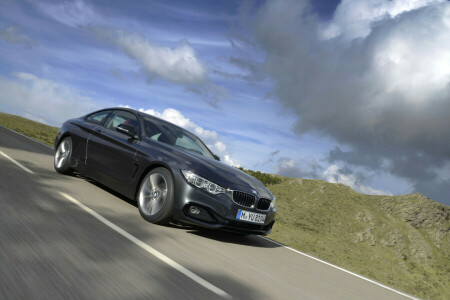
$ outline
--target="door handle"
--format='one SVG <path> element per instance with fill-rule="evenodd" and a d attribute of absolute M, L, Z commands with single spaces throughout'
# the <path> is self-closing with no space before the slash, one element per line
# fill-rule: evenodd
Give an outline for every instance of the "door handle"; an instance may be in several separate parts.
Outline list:
<path fill-rule="evenodd" d="M 96 133 L 101 133 L 101 129 L 98 128 L 96 129 L 95 130 Z"/>

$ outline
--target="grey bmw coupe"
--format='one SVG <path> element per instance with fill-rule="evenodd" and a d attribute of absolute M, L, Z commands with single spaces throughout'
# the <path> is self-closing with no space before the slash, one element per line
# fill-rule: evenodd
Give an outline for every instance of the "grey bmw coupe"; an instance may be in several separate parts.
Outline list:
<path fill-rule="evenodd" d="M 198 137 L 178 126 L 150 115 L 135 110 L 123 108 L 113 108 L 97 111 L 82 117 L 68 120 L 62 126 L 57 134 L 54 145 L 55 152 L 54 165 L 57 172 L 65 174 L 76 171 L 99 182 L 125 196 L 136 200 L 141 216 L 152 223 L 165 224 L 174 221 L 210 228 L 224 229 L 247 234 L 269 234 L 275 221 L 276 208 L 274 196 L 262 183 L 253 177 L 235 168 L 222 163 Z"/>

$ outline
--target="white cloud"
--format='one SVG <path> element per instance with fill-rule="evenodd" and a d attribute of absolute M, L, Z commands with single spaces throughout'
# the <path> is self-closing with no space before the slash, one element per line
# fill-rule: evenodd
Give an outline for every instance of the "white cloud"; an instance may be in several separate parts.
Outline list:
<path fill-rule="evenodd" d="M 331 165 L 323 172 L 322 177 L 327 181 L 333 183 L 341 183 L 346 185 L 359 192 L 364 194 L 377 195 L 391 195 L 391 193 L 386 191 L 378 190 L 366 185 L 364 185 L 357 179 L 355 175 L 351 174 L 344 174 L 340 172 L 340 167 L 335 164 Z"/>
<path fill-rule="evenodd" d="M 68 26 L 76 28 L 76 27 L 85 25 L 90 24 L 98 24 L 103 22 L 103 18 L 99 14 L 95 12 L 93 7 L 81 0 L 75 0 L 66 2 L 50 3 L 43 1 L 36 1 L 34 4 L 38 6 L 41 11 L 49 16 L 56 21 Z"/>
<path fill-rule="evenodd" d="M 139 64 L 147 75 L 147 79 L 150 81 L 157 78 L 161 78 L 176 84 L 203 84 L 206 79 L 206 69 L 202 62 L 198 59 L 195 51 L 187 42 L 175 48 L 171 48 L 158 45 L 136 34 L 126 33 L 120 30 L 115 30 L 104 27 L 94 27 L 93 30 L 100 36 L 110 41 Z"/>
<path fill-rule="evenodd" d="M 44 79 L 29 73 L 13 73 L 11 78 L 0 77 L 0 103 L 8 106 L 14 110 L 19 112 L 23 115 L 39 121 L 53 125 L 59 125 L 66 120 L 70 118 L 77 117 L 100 108 L 99 104 L 95 103 L 91 98 L 80 95 L 77 91 L 49 79 Z"/>
<path fill-rule="evenodd" d="M 372 27 L 375 23 L 387 18 L 394 18 L 402 13 L 417 9 L 435 3 L 444 2 L 447 0 L 363 0 L 343 0 L 338 6 L 335 11 L 332 20 L 327 24 L 323 24 L 320 28 L 320 34 L 322 38 L 327 39 L 341 37 L 345 40 L 352 40 L 358 38 L 364 38 L 370 34 Z"/>
<path fill-rule="evenodd" d="M 227 150 L 227 146 L 225 144 L 220 138 L 217 132 L 205 129 L 196 124 L 189 119 L 184 116 L 181 112 L 177 110 L 172 108 L 168 108 L 161 113 L 153 109 L 146 109 L 148 110 L 140 109 L 141 111 L 165 120 L 175 124 L 193 133 L 203 140 L 208 147 L 215 154 L 220 156 L 225 163 L 234 166 L 239 167 L 240 165 L 236 160 L 231 157 Z"/>
<path fill-rule="evenodd" d="M 275 173 L 281 175 L 291 177 L 300 176 L 301 173 L 299 167 L 297 163 L 294 159 L 288 158 L 281 158 L 275 166 Z"/>
<path fill-rule="evenodd" d="M 0 39 L 1 39 L 10 43 L 15 44 L 22 44 L 29 48 L 37 45 L 37 43 L 33 41 L 26 35 L 22 33 L 21 32 L 18 28 L 11 26 L 9 26 L 4 29 L 0 29 Z"/>
<path fill-rule="evenodd" d="M 298 161 L 291 158 L 284 157 L 279 159 L 275 169 L 276 174 L 288 177 L 320 179 L 333 183 L 341 183 L 350 187 L 354 190 L 363 194 L 378 195 L 391 195 L 390 192 L 375 189 L 367 185 L 363 184 L 360 178 L 364 178 L 366 176 L 361 174 L 357 176 L 349 169 L 343 169 L 336 164 L 330 164 L 326 170 L 314 160 L 304 160 Z"/>
<path fill-rule="evenodd" d="M 162 79 L 175 84 L 185 86 L 186 90 L 200 96 L 202 100 L 216 107 L 218 103 L 229 96 L 228 90 L 225 87 L 213 84 L 208 76 L 208 67 L 199 59 L 195 50 L 187 41 L 183 41 L 176 47 L 161 46 L 135 33 L 130 33 L 104 26 L 92 26 L 88 28 L 97 34 L 97 36 L 114 45 L 140 66 L 142 72 L 146 77 L 148 84 L 152 83 L 155 79 Z"/>

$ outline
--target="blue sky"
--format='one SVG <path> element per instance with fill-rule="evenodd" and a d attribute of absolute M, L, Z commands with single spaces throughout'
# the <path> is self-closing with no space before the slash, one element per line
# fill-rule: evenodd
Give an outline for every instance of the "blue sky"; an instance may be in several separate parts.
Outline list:
<path fill-rule="evenodd" d="M 142 109 L 195 131 L 225 162 L 256 170 L 290 176 L 322 179 L 347 184 L 361 192 L 373 194 L 396 194 L 420 192 L 448 204 L 446 185 L 450 182 L 449 143 L 428 137 L 450 137 L 442 127 L 449 123 L 439 114 L 449 107 L 450 61 L 448 54 L 449 3 L 444 1 L 311 1 L 140 1 L 79 1 L 3 1 L 0 5 L 0 86 L 0 110 L 58 126 L 65 120 L 100 108 L 121 105 Z M 416 23 L 420 23 L 426 38 L 415 37 Z M 401 52 L 417 43 L 424 45 L 411 52 Z M 413 159 L 423 170 L 410 169 L 409 162 Z M 428 146 L 418 141 L 421 137 Z M 412 74 L 406 80 L 404 74 Z"/>

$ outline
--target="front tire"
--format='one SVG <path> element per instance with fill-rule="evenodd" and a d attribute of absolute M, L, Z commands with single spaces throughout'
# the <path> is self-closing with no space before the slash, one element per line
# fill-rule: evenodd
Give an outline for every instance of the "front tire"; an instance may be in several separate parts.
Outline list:
<path fill-rule="evenodd" d="M 72 145 L 72 140 L 70 136 L 65 138 L 59 143 L 59 144 L 54 157 L 54 167 L 57 172 L 63 174 L 68 174 L 72 171 L 71 167 Z"/>
<path fill-rule="evenodd" d="M 137 196 L 137 200 L 139 211 L 142 217 L 149 222 L 162 225 L 163 224 L 167 224 L 171 221 L 173 208 L 174 196 L 174 185 L 171 173 L 165 168 L 160 167 L 154 169 L 147 174 L 142 181 Z"/>

